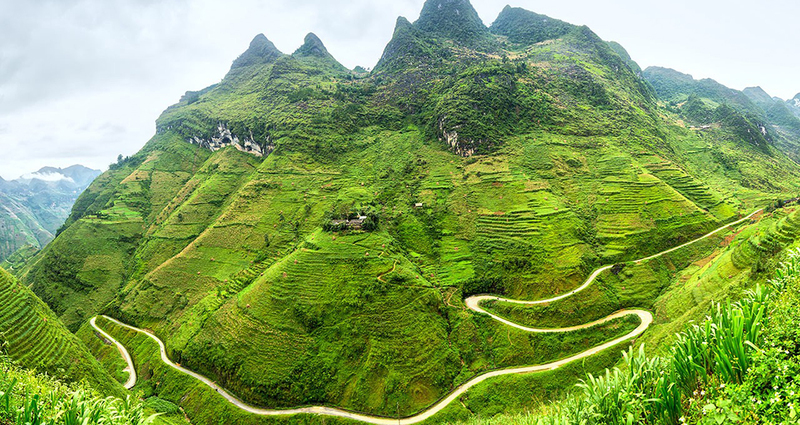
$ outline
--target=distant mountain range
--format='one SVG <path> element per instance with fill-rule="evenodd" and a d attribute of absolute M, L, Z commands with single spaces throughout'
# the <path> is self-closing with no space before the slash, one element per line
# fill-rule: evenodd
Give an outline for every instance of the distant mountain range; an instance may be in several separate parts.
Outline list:
<path fill-rule="evenodd" d="M 75 165 L 65 168 L 45 167 L 35 172 L 24 175 L 17 179 L 8 181 L 0 178 L 0 261 L 4 260 L 20 248 L 30 246 L 39 249 L 53 239 L 58 229 L 64 222 L 77 198 L 101 172 L 81 165 Z"/>

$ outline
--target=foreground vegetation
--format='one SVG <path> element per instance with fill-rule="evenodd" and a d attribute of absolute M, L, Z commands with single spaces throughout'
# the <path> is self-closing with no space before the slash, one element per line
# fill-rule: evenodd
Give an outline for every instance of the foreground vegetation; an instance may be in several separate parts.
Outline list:
<path fill-rule="evenodd" d="M 130 398 L 122 399 L 111 397 L 101 397 L 93 390 L 85 386 L 65 384 L 48 376 L 17 366 L 7 357 L 0 355 L 0 424 L 5 425 L 145 425 L 152 424 L 156 416 L 146 414 L 142 404 Z"/>

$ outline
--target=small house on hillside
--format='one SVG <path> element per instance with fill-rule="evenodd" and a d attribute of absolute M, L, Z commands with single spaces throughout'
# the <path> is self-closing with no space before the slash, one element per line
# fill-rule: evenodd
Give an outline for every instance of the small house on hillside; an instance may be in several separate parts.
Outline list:
<path fill-rule="evenodd" d="M 352 219 L 343 219 L 331 220 L 331 224 L 334 226 L 343 226 L 355 230 L 361 230 L 363 226 L 364 222 L 367 218 L 364 214 Z"/>

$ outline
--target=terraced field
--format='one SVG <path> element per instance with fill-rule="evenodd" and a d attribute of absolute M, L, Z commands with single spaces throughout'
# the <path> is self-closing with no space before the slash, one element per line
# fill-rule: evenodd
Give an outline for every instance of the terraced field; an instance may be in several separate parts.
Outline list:
<path fill-rule="evenodd" d="M 0 268 L 0 350 L 4 351 L 13 360 L 23 366 L 47 372 L 55 376 L 72 381 L 86 380 L 98 388 L 117 395 L 122 394 L 122 388 L 97 362 L 78 339 L 63 326 L 57 316 L 27 288 L 23 287 L 7 272 Z"/>
<path fill-rule="evenodd" d="M 185 368 L 169 359 L 164 342 L 154 335 L 111 318 L 105 317 L 110 323 L 147 336 L 158 344 L 161 361 L 171 368 L 196 379 L 213 389 L 230 403 L 247 412 L 262 416 L 276 416 L 306 414 L 325 415 L 346 418 L 379 425 L 402 424 L 415 424 L 433 417 L 474 386 L 488 379 L 502 375 L 534 373 L 556 369 L 574 361 L 590 357 L 629 339 L 639 336 L 649 327 L 653 320 L 652 313 L 642 310 L 623 310 L 589 323 L 562 328 L 531 328 L 509 320 L 481 308 L 483 302 L 502 302 L 520 305 L 546 305 L 571 297 L 592 285 L 599 275 L 610 270 L 613 266 L 609 265 L 596 269 L 581 286 L 565 294 L 544 300 L 532 301 L 515 300 L 487 295 L 470 297 L 464 301 L 470 310 L 487 315 L 498 322 L 533 334 L 568 333 L 598 326 L 624 316 L 635 315 L 640 319 L 639 325 L 627 334 L 574 355 L 546 364 L 497 370 L 479 375 L 460 385 L 427 409 L 415 415 L 400 419 L 393 419 L 366 415 L 325 406 L 315 406 L 281 410 L 257 408 L 244 402 L 209 378 Z M 760 210 L 737 221 L 719 228 L 703 236 L 683 244 L 635 261 L 639 263 L 652 260 L 702 241 L 718 233 L 748 221 Z M 308 284 L 319 278 L 314 271 L 319 269 L 319 265 L 310 260 L 302 267 L 293 268 L 300 282 Z M 355 247 L 366 249 L 365 256 L 369 256 L 369 249 L 377 249 L 376 242 L 369 234 L 362 238 L 341 243 L 351 248 Z M 299 287 L 290 284 L 292 291 L 277 297 L 292 298 L 298 297 L 304 302 L 326 306 L 325 299 L 304 296 Z M 374 315 L 372 319 L 406 317 L 401 308 L 380 316 Z M 412 324 L 406 320 L 378 324 L 405 328 Z M 397 272 L 396 261 L 389 270 L 378 275 L 377 280 L 384 283 L 383 275 Z M 329 253 L 337 256 L 337 263 L 347 259 L 347 248 L 340 253 Z M 287 256 L 287 262 L 298 264 L 298 252 Z M 795 222 L 786 225 L 786 218 L 779 222 L 778 228 L 795 227 Z M 283 348 L 297 345 L 281 338 Z M 107 335 L 95 322 L 93 317 L 90 325 Z M 125 353 L 130 368 L 135 367 L 129 355 Z M 310 294 L 321 294 L 319 288 L 312 288 Z M 399 369 L 405 373 L 416 371 L 412 366 L 406 370 Z M 278 314 L 270 308 L 261 313 Z M 245 296 L 240 302 L 252 301 Z M 426 353 L 419 352 L 415 360 Z M 287 272 L 283 271 L 283 278 L 287 278 Z M 322 237 L 319 233 L 314 237 Z M 385 253 L 381 251 L 379 258 Z M 800 231 L 800 222 L 797 227 Z"/>

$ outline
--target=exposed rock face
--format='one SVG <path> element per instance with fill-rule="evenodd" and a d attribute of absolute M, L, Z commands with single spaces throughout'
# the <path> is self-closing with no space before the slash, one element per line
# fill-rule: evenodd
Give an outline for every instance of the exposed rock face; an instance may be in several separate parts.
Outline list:
<path fill-rule="evenodd" d="M 788 100 L 786 100 L 786 104 L 791 112 L 798 117 L 800 117 L 800 93 L 793 98 Z"/>
<path fill-rule="evenodd" d="M 192 137 L 189 142 L 203 147 L 212 151 L 216 151 L 228 146 L 233 146 L 240 151 L 250 153 L 259 157 L 268 156 L 274 149 L 274 145 L 268 141 L 264 148 L 254 140 L 252 133 L 248 136 L 241 139 L 232 133 L 225 123 L 218 123 L 216 136 L 212 136 L 210 140 L 202 139 L 196 136 Z"/>
<path fill-rule="evenodd" d="M 455 126 L 448 130 L 446 124 L 446 117 L 439 118 L 439 129 L 440 135 L 439 140 L 447 143 L 451 151 L 463 157 L 467 157 L 472 156 L 475 152 L 475 142 L 471 140 L 463 140 L 459 139 L 458 131 L 457 131 L 460 126 Z"/>

